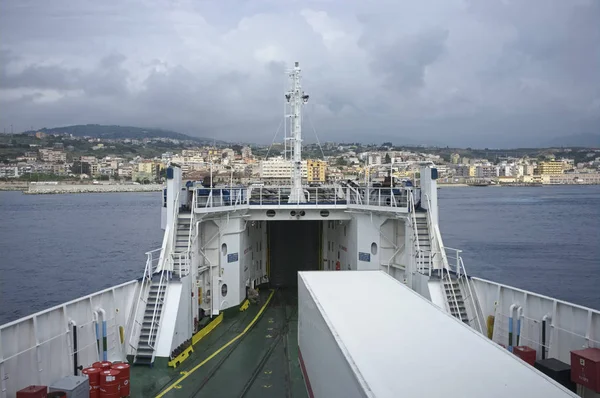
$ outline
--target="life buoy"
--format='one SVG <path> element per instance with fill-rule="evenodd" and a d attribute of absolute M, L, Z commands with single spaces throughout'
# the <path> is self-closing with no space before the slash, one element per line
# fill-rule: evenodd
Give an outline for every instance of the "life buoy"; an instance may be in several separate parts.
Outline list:
<path fill-rule="evenodd" d="M 340 270 L 341 269 L 341 265 L 339 260 L 337 261 L 336 262 L 336 270 Z"/>

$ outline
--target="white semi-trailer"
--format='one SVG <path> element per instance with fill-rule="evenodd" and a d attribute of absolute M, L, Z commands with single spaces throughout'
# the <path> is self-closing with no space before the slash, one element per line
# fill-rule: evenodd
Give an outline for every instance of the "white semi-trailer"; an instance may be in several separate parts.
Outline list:
<path fill-rule="evenodd" d="M 576 397 L 574 394 L 498 345 L 440 309 L 426 299 L 383 272 L 377 271 L 300 271 L 298 277 L 299 311 L 298 332 L 299 358 L 308 392 L 311 397 L 447 397 L 475 398 L 488 397 Z"/>

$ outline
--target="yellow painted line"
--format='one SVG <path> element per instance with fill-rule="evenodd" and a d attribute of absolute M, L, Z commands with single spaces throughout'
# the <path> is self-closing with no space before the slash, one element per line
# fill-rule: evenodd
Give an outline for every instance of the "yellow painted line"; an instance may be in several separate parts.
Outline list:
<path fill-rule="evenodd" d="M 246 327 L 243 331 L 216 351 L 203 361 L 190 370 L 187 374 L 181 377 L 160 393 L 155 398 L 161 398 L 174 388 L 181 385 L 179 384 L 183 381 L 197 370 L 216 356 L 221 352 L 232 344 L 248 332 L 251 327 L 255 324 L 265 310 L 267 306 L 271 300 L 275 290 L 271 290 L 270 294 L 268 298 L 263 306 L 252 320 Z"/>

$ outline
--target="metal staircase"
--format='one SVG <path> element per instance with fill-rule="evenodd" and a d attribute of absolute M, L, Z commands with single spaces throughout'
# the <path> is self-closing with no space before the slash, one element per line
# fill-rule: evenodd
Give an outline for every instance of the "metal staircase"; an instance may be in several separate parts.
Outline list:
<path fill-rule="evenodd" d="M 469 325 L 469 320 L 466 307 L 460 285 L 456 277 L 451 276 L 449 272 L 442 270 L 443 274 L 442 281 L 443 286 L 449 308 L 450 314 L 465 323 Z"/>
<path fill-rule="evenodd" d="M 187 252 L 189 247 L 190 234 L 191 220 L 191 213 L 184 213 L 180 212 L 178 215 L 176 232 L 173 253 L 177 254 Z"/>
<path fill-rule="evenodd" d="M 163 269 L 159 272 L 154 273 L 151 278 L 143 319 L 141 323 L 141 330 L 135 357 L 134 364 L 139 365 L 152 365 L 154 357 L 162 313 L 169 281 L 173 278 L 179 278 L 189 271 L 189 246 L 190 228 L 192 220 L 190 213 L 179 213 L 177 216 L 177 221 L 172 243 L 167 246 L 165 252 L 163 262 Z"/>
<path fill-rule="evenodd" d="M 150 365 L 153 363 L 156 341 L 158 333 L 158 328 L 160 321 L 166 291 L 167 283 L 165 283 L 165 272 L 153 274 L 151 281 L 152 281 L 149 290 L 147 302 L 142 323 L 141 331 L 135 358 L 134 364 L 139 365 Z"/>
<path fill-rule="evenodd" d="M 414 245 L 418 249 L 416 252 L 416 268 L 422 272 L 429 272 L 429 268 L 433 266 L 432 261 L 432 254 L 430 233 L 428 225 L 427 214 L 426 212 L 414 212 L 414 217 L 415 239 L 418 240 L 418 245 Z"/>

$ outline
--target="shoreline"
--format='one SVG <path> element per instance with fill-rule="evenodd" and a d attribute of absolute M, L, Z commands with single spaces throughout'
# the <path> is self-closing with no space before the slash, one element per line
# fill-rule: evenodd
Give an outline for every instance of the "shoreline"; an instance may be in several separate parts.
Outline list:
<path fill-rule="evenodd" d="M 458 184 L 437 184 L 438 188 L 454 188 L 475 187 L 479 188 L 488 187 L 513 187 L 511 188 L 520 187 L 528 187 L 532 188 L 547 187 L 570 186 L 591 186 L 600 185 L 600 184 L 596 183 L 588 183 L 566 184 L 493 184 L 482 186 L 474 186 L 466 184 L 462 184 L 456 183 Z"/>
<path fill-rule="evenodd" d="M 23 194 L 32 195 L 55 194 L 68 194 L 91 193 L 130 193 L 153 192 L 160 192 L 163 188 L 163 184 L 132 185 L 126 185 L 108 184 L 104 185 L 100 184 L 96 185 L 87 185 L 81 184 L 77 185 L 73 184 L 59 184 L 57 185 L 31 185 L 25 189 L 22 189 Z"/>

